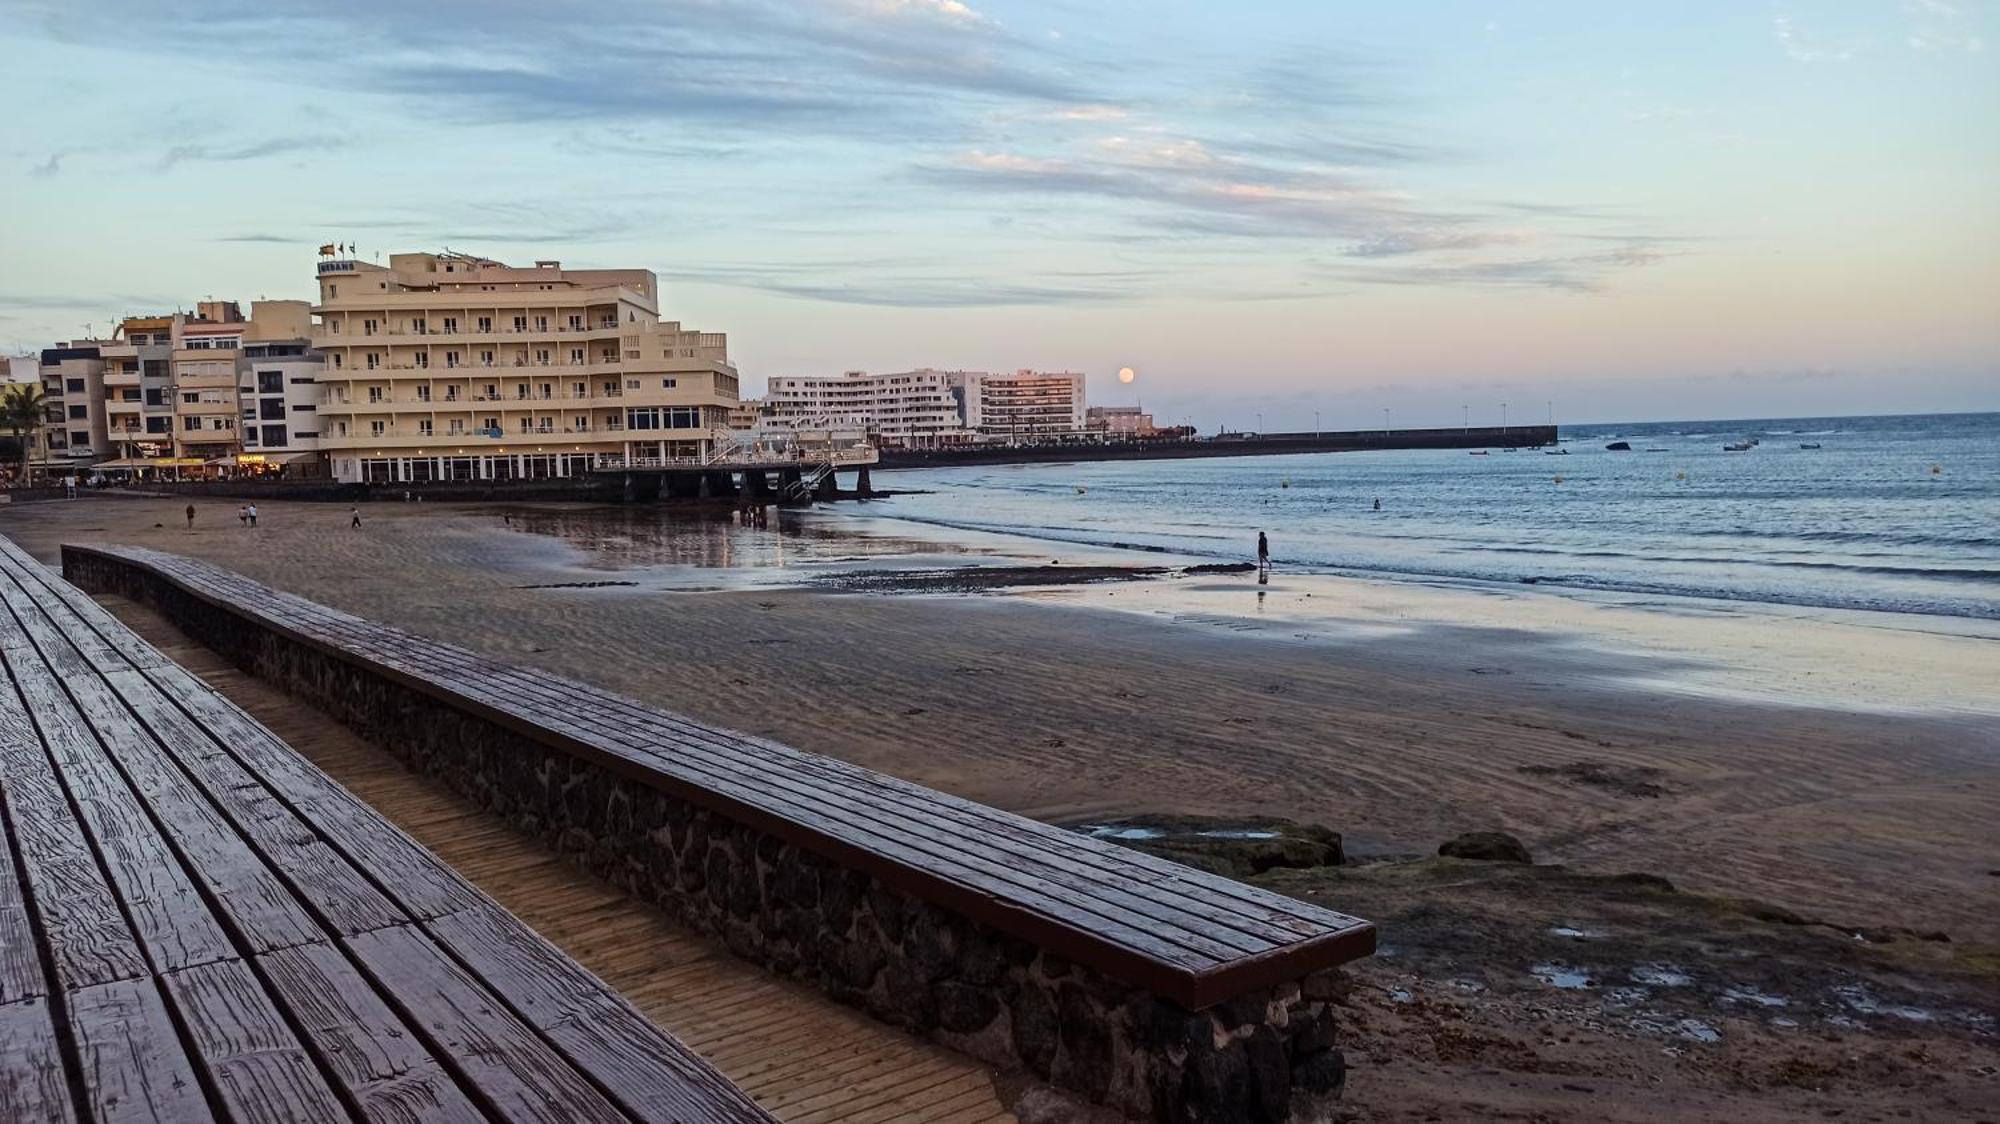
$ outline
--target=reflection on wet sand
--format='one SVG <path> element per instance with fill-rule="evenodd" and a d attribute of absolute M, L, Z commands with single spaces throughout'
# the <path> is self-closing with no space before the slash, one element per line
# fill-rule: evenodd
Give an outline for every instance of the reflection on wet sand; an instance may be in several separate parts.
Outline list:
<path fill-rule="evenodd" d="M 731 512 L 681 512 L 611 507 L 510 509 L 504 524 L 516 531 L 555 538 L 580 551 L 584 568 L 606 570 L 694 567 L 709 569 L 777 569 L 806 565 L 863 564 L 880 558 L 919 555 L 967 555 L 975 552 L 955 545 L 873 533 L 797 510 L 775 509 L 764 526 L 740 524 Z"/>

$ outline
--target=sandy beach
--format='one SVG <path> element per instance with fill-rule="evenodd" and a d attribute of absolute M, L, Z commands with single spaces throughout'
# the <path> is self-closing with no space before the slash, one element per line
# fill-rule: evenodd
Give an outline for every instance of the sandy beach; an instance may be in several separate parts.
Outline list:
<path fill-rule="evenodd" d="M 650 518 L 552 508 L 502 509 L 396 503 L 363 505 L 363 528 L 349 530 L 346 506 L 266 503 L 256 530 L 239 526 L 233 501 L 200 502 L 194 531 L 182 529 L 182 500 L 96 496 L 0 509 L 0 531 L 49 562 L 63 542 L 132 543 L 204 558 L 337 607 L 493 655 L 588 680 L 687 713 L 1051 821 L 1106 823 L 1149 814 L 1289 818 L 1342 831 L 1350 858 L 1419 857 L 1460 832 L 1498 828 L 1520 837 L 1539 860 L 1592 874 L 1645 872 L 1697 893 L 1764 902 L 1840 930 L 1898 929 L 1949 936 L 1923 956 L 1989 966 L 2000 937 L 2000 731 L 1991 684 L 2000 683 L 2000 644 L 1978 626 L 1569 598 L 1280 575 L 1259 597 L 1254 576 L 1216 575 L 965 596 L 890 595 L 768 585 L 854 566 L 935 565 L 953 554 L 941 543 L 859 538 L 823 524 L 795 533 L 717 526 L 661 532 Z M 1990 987 L 1968 1009 L 1992 1012 Z"/>

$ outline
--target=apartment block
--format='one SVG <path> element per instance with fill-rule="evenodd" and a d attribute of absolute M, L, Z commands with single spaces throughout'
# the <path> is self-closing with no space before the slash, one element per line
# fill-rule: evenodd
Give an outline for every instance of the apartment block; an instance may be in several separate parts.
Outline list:
<path fill-rule="evenodd" d="M 1085 375 L 1074 372 L 1037 372 L 1023 369 L 1012 373 L 958 372 L 952 376 L 964 402 L 964 422 L 985 440 L 1012 443 L 1032 443 L 1046 439 L 1075 436 L 1086 432 Z"/>
<path fill-rule="evenodd" d="M 975 436 L 965 423 L 961 394 L 951 380 L 964 373 L 927 369 L 878 375 L 853 370 L 834 377 L 772 377 L 765 401 L 766 412 L 772 425 L 798 430 L 858 429 L 869 433 L 882 447 L 931 448 L 967 443 Z"/>
<path fill-rule="evenodd" d="M 1087 406 L 1085 418 L 1086 427 L 1093 433 L 1117 437 L 1149 436 L 1156 432 L 1153 416 L 1140 406 Z"/>
<path fill-rule="evenodd" d="M 552 259 L 523 268 L 464 254 L 391 254 L 387 267 L 347 257 L 319 261 L 312 346 L 324 356 L 316 433 L 337 478 L 348 481 L 505 480 L 574 476 L 602 455 L 636 461 L 698 459 L 708 454 L 738 402 L 738 377 L 722 334 L 695 331 L 659 317 L 657 277 L 645 269 L 567 269 Z"/>

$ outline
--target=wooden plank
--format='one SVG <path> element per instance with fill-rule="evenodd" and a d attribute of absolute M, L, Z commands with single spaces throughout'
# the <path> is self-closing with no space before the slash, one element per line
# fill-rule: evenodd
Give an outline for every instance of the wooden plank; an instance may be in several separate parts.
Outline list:
<path fill-rule="evenodd" d="M 39 997 L 0 1004 L 0 1120 L 15 1122 L 46 1122 L 50 1124 L 69 1124 L 77 1119 L 58 1038 L 50 1016 L 47 998 Z"/>
<path fill-rule="evenodd" d="M 0 572 L 12 573 L 21 584 L 45 591 L 66 610 L 96 632 L 105 646 L 105 652 L 117 655 L 117 660 L 108 659 L 98 665 L 108 671 L 127 664 L 135 667 L 156 666 L 167 661 L 166 657 L 120 623 L 86 593 L 64 580 L 59 574 L 17 551 L 0 551 Z M 38 599 L 45 611 L 50 611 L 50 600 Z M 0 625 L 0 636 L 4 636 L 4 625 Z"/>
<path fill-rule="evenodd" d="M 427 937 L 413 927 L 402 926 L 349 937 L 344 942 L 384 994 L 438 1055 L 474 1088 L 501 1120 L 557 1124 L 617 1124 L 625 1119 L 622 1113 L 472 977 L 442 955 Z"/>
<path fill-rule="evenodd" d="M 336 933 L 352 933 L 408 921 L 409 917 L 333 849 L 317 832 L 276 798 L 260 779 L 244 768 L 205 731 L 162 694 L 140 671 L 128 670 L 104 676 L 147 731 L 167 752 L 161 763 L 163 773 L 176 764 L 197 782 L 200 793 L 213 803 L 265 861 L 283 875 L 287 898 L 294 892 Z M 269 934 L 265 940 L 253 942 L 252 953 L 300 943 L 286 926 Z M 177 807 L 183 796 L 177 791 L 169 798 Z M 318 939 L 317 928 L 303 940 Z M 266 889 L 260 880 L 255 890 Z M 155 807 L 168 807 L 157 799 Z"/>
<path fill-rule="evenodd" d="M 14 860 L 11 827 L 4 800 L 0 800 L 0 1006 L 47 995 L 48 987 L 42 969 L 25 886 Z"/>
<path fill-rule="evenodd" d="M 341 952 L 328 944 L 313 944 L 271 953 L 257 959 L 275 992 L 364 1120 L 386 1124 L 422 1121 L 437 1124 L 473 1124 L 487 1119 L 406 1023 L 394 1013 Z"/>
<path fill-rule="evenodd" d="M 490 907 L 461 912 L 425 924 L 438 942 L 469 967 L 522 1018 L 548 1036 L 556 1047 L 636 1119 L 664 1124 L 692 1120 L 750 1122 L 770 1119 L 763 1111 L 689 1049 L 653 1025 L 580 966 L 505 911 Z"/>
<path fill-rule="evenodd" d="M 147 972 L 146 961 L 87 838 L 10 682 L 0 682 L 0 797 L 4 797 L 8 824 L 21 861 L 21 874 L 32 895 L 36 915 L 51 948 L 56 986 L 72 989 L 137 977 Z M 10 655 L 9 671 L 17 665 Z"/>
<path fill-rule="evenodd" d="M 168 971 L 235 956 L 235 950 L 143 806 L 105 756 L 95 738 L 45 665 L 24 661 L 12 666 L 23 697 L 32 700 L 31 713 L 61 773 L 61 781 L 75 802 L 78 816 L 98 849 L 111 883 L 132 919 L 133 928 L 156 971 Z"/>
<path fill-rule="evenodd" d="M 261 952 L 322 939 L 322 929 L 281 880 L 199 793 L 99 675 L 91 674 L 72 679 L 67 685 L 83 716 L 160 826 L 190 880 L 204 888 L 247 952 Z M 186 965 L 163 965 L 162 971 Z"/>
<path fill-rule="evenodd" d="M 124 980 L 82 989 L 65 996 L 65 1005 L 87 1102 L 82 1108 L 97 1124 L 194 1124 L 214 1119 L 192 1066 L 186 1056 L 153 980 Z"/>
<path fill-rule="evenodd" d="M 193 1059 L 228 1117 L 244 1121 L 333 1121 L 348 1115 L 306 1051 L 284 1020 L 248 964 L 232 959 L 165 975 L 161 981 L 185 1028 Z"/>
<path fill-rule="evenodd" d="M 432 917 L 473 906 L 484 900 L 482 895 L 442 862 L 235 706 L 176 666 L 146 670 L 145 675 L 197 724 L 208 731 L 242 768 L 266 781 L 275 798 L 300 819 L 314 825 L 333 848 L 377 882 L 383 892 L 413 917 Z"/>

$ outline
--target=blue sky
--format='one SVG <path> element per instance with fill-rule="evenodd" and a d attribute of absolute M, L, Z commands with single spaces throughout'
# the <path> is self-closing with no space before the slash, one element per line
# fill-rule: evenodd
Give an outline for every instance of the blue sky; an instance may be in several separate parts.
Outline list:
<path fill-rule="evenodd" d="M 1353 424 L 1494 417 L 1502 400 L 1574 420 L 2000 407 L 2000 5 L 1988 0 L 1671 4 L 960 2 L 953 0 L 630 0 L 91 3 L 0 3 L 13 109 L 0 135 L 0 347 L 38 347 L 117 317 L 205 297 L 306 297 L 317 244 L 353 240 L 366 253 L 447 246 L 509 259 L 657 269 L 669 317 L 723 332 L 752 387 L 765 376 L 925 366 L 1081 368 L 1101 403 L 1132 399 L 1203 427 Z M 1110 377 L 1123 364 L 1142 372 L 1129 392 Z"/>

